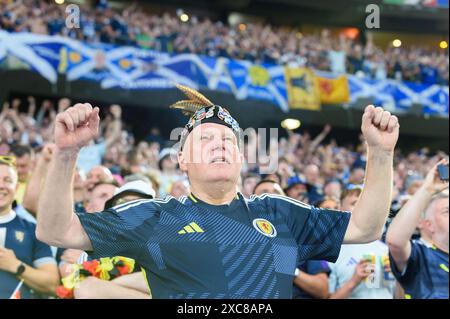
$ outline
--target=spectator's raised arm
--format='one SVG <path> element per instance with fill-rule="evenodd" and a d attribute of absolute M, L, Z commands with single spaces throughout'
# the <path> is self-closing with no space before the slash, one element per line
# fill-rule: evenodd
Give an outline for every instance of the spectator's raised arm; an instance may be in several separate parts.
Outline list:
<path fill-rule="evenodd" d="M 40 157 L 37 162 L 29 181 L 28 181 L 23 201 L 23 205 L 26 210 L 35 216 L 37 215 L 39 198 L 39 195 L 41 191 L 42 184 L 47 173 L 50 162 L 52 159 L 55 148 L 55 144 L 49 144 L 44 146 L 42 153 Z"/>
<path fill-rule="evenodd" d="M 55 152 L 44 185 L 39 202 L 38 212 L 37 235 L 39 239 L 54 246 L 87 250 L 92 250 L 92 245 L 78 218 L 73 212 L 73 180 L 76 163 L 79 150 L 97 136 L 100 118 L 98 108 L 93 108 L 89 103 L 76 105 L 59 114 L 56 118 L 55 129 Z"/>
<path fill-rule="evenodd" d="M 116 142 L 120 139 L 121 133 L 122 124 L 121 120 L 122 110 L 120 106 L 115 104 L 111 106 L 110 111 L 113 117 L 113 120 L 107 128 L 107 131 L 110 130 L 110 133 L 105 142 L 105 146 L 107 150 L 108 149 Z"/>
<path fill-rule="evenodd" d="M 34 118 L 34 116 L 36 108 L 36 102 L 34 97 L 30 96 L 28 98 L 28 109 L 27 116 L 30 118 Z"/>
<path fill-rule="evenodd" d="M 442 181 L 440 180 L 438 172 L 438 164 L 448 164 L 448 160 L 442 160 L 432 168 L 430 172 L 428 173 L 423 185 L 419 189 L 407 203 L 402 208 L 392 222 L 387 233 L 386 240 L 389 246 L 390 252 L 394 260 L 399 271 L 403 271 L 411 254 L 411 237 L 415 231 L 422 214 L 426 209 L 434 195 L 439 193 L 448 188 L 448 182 Z"/>

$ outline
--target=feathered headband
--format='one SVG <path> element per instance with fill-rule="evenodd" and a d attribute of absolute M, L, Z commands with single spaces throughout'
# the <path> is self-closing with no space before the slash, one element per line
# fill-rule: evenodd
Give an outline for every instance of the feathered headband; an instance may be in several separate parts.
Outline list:
<path fill-rule="evenodd" d="M 213 103 L 200 93 L 195 90 L 185 86 L 177 84 L 176 87 L 184 93 L 190 100 L 185 100 L 179 101 L 171 105 L 170 108 L 182 110 L 182 113 L 190 118 L 181 135 L 180 144 L 182 148 L 189 133 L 197 126 L 204 123 L 214 123 L 223 125 L 231 128 L 237 137 L 239 138 L 240 128 L 238 123 L 225 108 L 222 107 Z"/>

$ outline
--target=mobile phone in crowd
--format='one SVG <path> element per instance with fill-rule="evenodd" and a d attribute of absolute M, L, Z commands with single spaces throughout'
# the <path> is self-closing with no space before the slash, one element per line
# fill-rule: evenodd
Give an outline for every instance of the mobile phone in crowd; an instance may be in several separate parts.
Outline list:
<path fill-rule="evenodd" d="M 439 176 L 442 181 L 449 181 L 449 165 L 447 164 L 442 164 L 438 165 L 438 170 Z"/>

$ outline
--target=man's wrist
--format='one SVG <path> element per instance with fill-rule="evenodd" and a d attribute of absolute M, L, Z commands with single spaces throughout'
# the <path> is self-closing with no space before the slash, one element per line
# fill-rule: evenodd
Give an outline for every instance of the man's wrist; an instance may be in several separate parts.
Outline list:
<path fill-rule="evenodd" d="M 424 193 L 422 194 L 430 198 L 436 193 L 436 191 L 432 185 L 430 186 L 425 184 L 421 186 L 418 191 L 419 192 Z"/>
<path fill-rule="evenodd" d="M 9 272 L 13 274 L 14 275 L 16 275 L 23 264 L 20 260 L 16 260 L 16 261 L 12 263 L 11 268 L 10 267 Z"/>
<path fill-rule="evenodd" d="M 55 157 L 58 157 L 64 160 L 72 159 L 76 159 L 80 150 L 80 148 L 79 147 L 61 148 L 57 146 L 56 145 L 55 152 Z"/>
<path fill-rule="evenodd" d="M 348 283 L 350 289 L 353 290 L 360 284 L 362 280 L 356 279 L 354 276 Z"/>
<path fill-rule="evenodd" d="M 394 150 L 387 150 L 377 146 L 368 146 L 368 155 L 370 156 L 374 156 L 381 157 L 379 156 L 389 157 L 393 157 L 394 155 Z"/>

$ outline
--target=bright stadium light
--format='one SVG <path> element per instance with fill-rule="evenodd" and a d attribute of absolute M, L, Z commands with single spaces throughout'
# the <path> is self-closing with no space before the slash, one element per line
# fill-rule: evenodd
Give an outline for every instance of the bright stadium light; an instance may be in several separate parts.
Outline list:
<path fill-rule="evenodd" d="M 439 45 L 441 49 L 446 49 L 448 48 L 448 44 L 447 41 L 443 40 L 444 41 L 441 41 Z"/>
<path fill-rule="evenodd" d="M 59 5 L 60 5 L 64 4 L 65 0 L 55 0 L 55 3 Z"/>
<path fill-rule="evenodd" d="M 190 17 L 186 14 L 184 13 L 180 15 L 180 20 L 183 22 L 188 22 L 189 18 Z"/>
<path fill-rule="evenodd" d="M 397 48 L 401 46 L 402 44 L 401 40 L 397 39 L 395 39 L 395 41 L 394 39 L 392 43 L 393 45 L 393 46 Z"/>
<path fill-rule="evenodd" d="M 288 119 L 290 118 L 283 120 L 281 123 L 281 127 L 290 130 L 294 130 L 300 127 L 301 125 L 301 124 L 300 120 L 294 119 Z"/>

